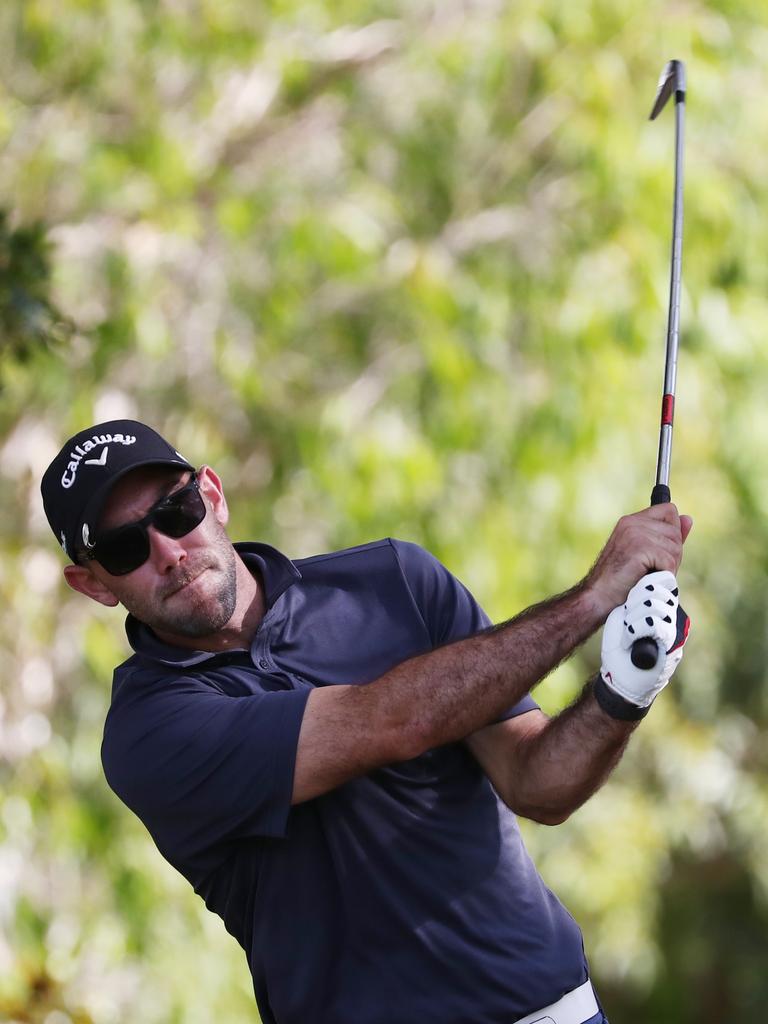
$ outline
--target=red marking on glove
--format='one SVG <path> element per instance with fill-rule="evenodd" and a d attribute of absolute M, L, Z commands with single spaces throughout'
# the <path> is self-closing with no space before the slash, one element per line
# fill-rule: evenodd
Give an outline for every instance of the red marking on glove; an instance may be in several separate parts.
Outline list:
<path fill-rule="evenodd" d="M 683 646 L 687 639 L 689 633 L 691 622 L 690 617 L 686 616 L 681 635 L 679 630 L 674 644 L 666 654 L 669 654 Z"/>

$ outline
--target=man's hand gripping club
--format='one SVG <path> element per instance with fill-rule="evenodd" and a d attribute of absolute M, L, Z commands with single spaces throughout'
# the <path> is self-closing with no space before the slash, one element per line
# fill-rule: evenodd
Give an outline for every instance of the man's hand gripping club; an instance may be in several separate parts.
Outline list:
<path fill-rule="evenodd" d="M 648 572 L 629 590 L 625 602 L 612 610 L 603 629 L 601 675 L 594 692 L 603 709 L 614 717 L 632 719 L 644 717 L 654 699 L 667 683 L 681 660 L 691 621 L 679 606 L 677 585 L 674 573 L 679 565 L 683 542 L 689 533 L 692 523 L 688 516 L 679 517 L 675 507 L 670 504 L 645 511 L 644 518 L 654 515 L 658 541 L 654 561 L 657 571 Z M 632 660 L 632 645 L 642 637 L 650 637 L 659 648 L 660 656 L 650 669 L 637 668 Z M 593 571 L 599 570 L 602 561 L 610 563 L 612 542 L 622 546 L 620 537 L 615 537 L 625 523 L 624 533 L 631 532 L 633 517 L 626 517 L 619 525 Z M 641 548 L 638 553 L 641 558 L 645 557 Z"/>
<path fill-rule="evenodd" d="M 601 675 L 607 687 L 626 701 L 640 708 L 647 708 L 667 683 L 681 660 L 691 621 L 684 613 L 679 613 L 678 590 L 674 575 L 666 570 L 645 575 L 630 591 L 625 604 L 614 609 L 609 616 L 603 629 Z M 637 668 L 631 660 L 631 648 L 635 640 L 644 636 L 650 637 L 664 653 L 652 668 L 645 670 Z"/>

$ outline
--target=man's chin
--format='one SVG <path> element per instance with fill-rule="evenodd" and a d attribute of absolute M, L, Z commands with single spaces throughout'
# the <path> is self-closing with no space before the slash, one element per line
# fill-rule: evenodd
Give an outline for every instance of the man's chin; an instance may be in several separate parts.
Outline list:
<path fill-rule="evenodd" d="M 228 623 L 232 613 L 221 607 L 218 611 L 214 610 L 193 612 L 184 616 L 171 616 L 167 615 L 151 624 L 152 628 L 161 638 L 166 637 L 172 642 L 173 636 L 188 639 L 200 639 L 209 637 L 221 630 Z"/>
<path fill-rule="evenodd" d="M 191 638 L 208 636 L 222 629 L 230 620 L 234 611 L 234 602 L 225 602 L 220 599 L 210 600 L 196 602 L 182 612 L 167 616 L 168 628 L 177 633 Z"/>

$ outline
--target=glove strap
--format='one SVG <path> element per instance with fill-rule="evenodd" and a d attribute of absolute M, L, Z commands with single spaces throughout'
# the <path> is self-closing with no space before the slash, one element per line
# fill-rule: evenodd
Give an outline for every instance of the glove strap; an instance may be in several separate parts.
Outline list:
<path fill-rule="evenodd" d="M 651 705 L 645 706 L 638 706 L 627 700 L 611 689 L 599 673 L 594 682 L 593 692 L 598 704 L 605 713 L 615 719 L 623 721 L 639 721 L 647 715 Z"/>

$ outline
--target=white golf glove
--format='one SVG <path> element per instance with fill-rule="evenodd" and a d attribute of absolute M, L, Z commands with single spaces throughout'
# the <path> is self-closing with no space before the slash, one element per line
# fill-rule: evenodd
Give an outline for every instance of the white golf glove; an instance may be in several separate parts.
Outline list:
<path fill-rule="evenodd" d="M 615 717 L 631 719 L 642 717 L 671 677 L 681 659 L 690 623 L 684 612 L 678 613 L 678 590 L 675 576 L 666 570 L 645 575 L 630 591 L 625 604 L 616 608 L 610 614 L 603 629 L 601 677 L 609 693 L 605 701 L 605 689 L 596 688 L 596 696 L 606 711 Z M 662 651 L 653 668 L 645 670 L 637 668 L 630 659 L 633 642 L 642 637 L 651 637 Z M 638 710 L 634 715 L 630 706 L 627 714 L 621 714 L 621 702 L 611 701 L 613 693 Z"/>

